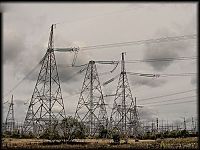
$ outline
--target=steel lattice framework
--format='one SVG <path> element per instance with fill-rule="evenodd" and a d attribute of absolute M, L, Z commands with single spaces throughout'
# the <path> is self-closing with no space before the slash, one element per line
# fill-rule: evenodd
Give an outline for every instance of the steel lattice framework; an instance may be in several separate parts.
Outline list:
<path fill-rule="evenodd" d="M 5 124 L 5 131 L 8 131 L 12 133 L 14 131 L 15 127 L 14 111 L 13 104 L 14 106 L 13 100 L 13 96 L 12 94 L 11 104 L 10 102 L 9 108 L 6 119 Z"/>
<path fill-rule="evenodd" d="M 107 128 L 108 121 L 107 114 L 102 92 L 100 83 L 98 75 L 97 70 L 95 63 L 95 61 L 90 61 L 87 67 L 87 68 L 80 96 L 75 114 L 75 118 L 84 123 L 86 127 L 88 136 L 93 136 L 99 133 L 99 131 L 103 128 Z"/>
<path fill-rule="evenodd" d="M 49 40 L 48 47 L 47 51 L 41 62 L 42 65 L 39 74 L 34 90 L 28 109 L 25 120 L 23 126 L 23 133 L 27 133 L 31 132 L 35 135 L 37 136 L 47 130 L 51 132 L 52 134 L 53 128 L 54 126 L 55 128 L 55 123 L 59 123 L 58 122 L 66 117 L 63 100 L 61 92 L 61 90 L 59 78 L 57 70 L 56 61 L 54 52 L 53 39 L 53 31 L 54 25 L 52 25 L 51 28 Z"/>
<path fill-rule="evenodd" d="M 138 116 L 135 105 L 132 95 L 131 90 L 129 85 L 127 76 L 125 68 L 124 55 L 124 53 L 122 53 L 121 70 L 121 71 L 118 84 L 114 101 L 110 119 L 110 129 L 114 130 L 114 129 L 118 131 L 120 134 L 127 135 L 135 135 L 136 130 L 137 130 L 136 126 L 138 125 Z"/>
<path fill-rule="evenodd" d="M 129 109 L 130 111 L 130 120 L 131 120 L 129 128 L 129 134 L 136 137 L 139 135 L 142 135 L 143 134 L 143 130 L 141 124 L 139 120 L 140 120 L 138 111 L 137 107 L 141 107 L 142 106 L 137 106 L 136 103 L 136 98 L 135 96 L 135 101 L 132 100 L 130 107 L 131 106 Z"/>

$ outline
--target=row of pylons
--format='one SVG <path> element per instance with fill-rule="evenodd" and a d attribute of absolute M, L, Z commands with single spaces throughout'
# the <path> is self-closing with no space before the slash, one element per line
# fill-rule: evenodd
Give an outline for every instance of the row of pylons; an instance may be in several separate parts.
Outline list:
<path fill-rule="evenodd" d="M 133 98 L 129 84 L 125 68 L 124 53 L 122 53 L 121 67 L 121 71 L 117 88 L 115 96 L 112 110 L 110 118 L 108 118 L 106 107 L 96 66 L 95 61 L 89 61 L 87 68 L 80 95 L 74 118 L 75 118 L 84 123 L 84 124 L 87 129 L 87 136 L 94 136 L 99 133 L 100 129 L 104 129 L 115 130 L 116 132 L 130 136 L 132 135 L 136 136 L 139 132 L 140 128 L 139 119 L 137 109 L 136 102 Z M 23 126 L 23 134 L 27 134 L 32 133 L 36 136 L 42 135 L 46 130 L 50 131 L 53 135 L 53 131 L 57 125 L 66 117 L 59 78 L 54 51 L 53 29 L 54 27 L 52 24 L 51 28 L 47 51 L 41 62 L 41 67 L 37 81 L 28 108 Z"/>

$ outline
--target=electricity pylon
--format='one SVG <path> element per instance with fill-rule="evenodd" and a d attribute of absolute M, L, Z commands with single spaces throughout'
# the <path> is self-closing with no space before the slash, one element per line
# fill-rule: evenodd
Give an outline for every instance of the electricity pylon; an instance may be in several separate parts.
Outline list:
<path fill-rule="evenodd" d="M 113 131 L 114 129 L 117 130 L 120 134 L 129 136 L 134 133 L 132 132 L 131 131 L 131 130 L 135 132 L 136 128 L 133 129 L 135 130 L 130 129 L 134 126 L 136 126 L 136 122 L 135 118 L 137 115 L 136 109 L 132 95 L 131 90 L 129 85 L 127 76 L 125 68 L 124 53 L 122 53 L 121 70 L 121 71 L 115 97 L 113 106 L 110 119 L 110 127 Z"/>
<path fill-rule="evenodd" d="M 14 130 L 15 126 L 14 111 L 13 104 L 14 106 L 13 100 L 13 96 L 12 94 L 11 104 L 10 102 L 9 108 L 6 119 L 5 124 L 5 131 L 8 131 L 12 133 Z"/>
<path fill-rule="evenodd" d="M 52 135 L 53 131 L 53 125 L 55 128 L 55 126 L 58 122 L 66 117 L 63 100 L 61 92 L 61 90 L 59 78 L 57 70 L 56 61 L 54 51 L 53 35 L 53 31 L 54 25 L 52 25 L 51 28 L 47 51 L 41 62 L 42 65 L 39 74 L 34 90 L 28 109 L 25 120 L 23 126 L 23 133 L 28 133 L 32 132 L 34 135 L 38 136 L 47 131 Z"/>
<path fill-rule="evenodd" d="M 141 107 L 140 108 L 144 106 L 140 106 L 136 105 L 136 98 L 135 96 L 135 101 L 132 100 L 129 110 L 130 112 L 130 120 L 131 120 L 129 128 L 129 135 L 134 135 L 132 136 L 137 137 L 139 135 L 143 134 L 143 133 L 140 121 L 139 122 L 140 118 L 139 120 L 139 115 L 137 107 Z"/>
<path fill-rule="evenodd" d="M 99 130 L 103 128 L 107 128 L 108 121 L 106 109 L 99 79 L 96 66 L 95 61 L 90 61 L 87 67 L 87 68 L 84 80 L 81 91 L 80 96 L 75 114 L 75 118 L 82 122 L 83 122 L 86 127 L 88 136 L 93 136 L 99 133 Z"/>

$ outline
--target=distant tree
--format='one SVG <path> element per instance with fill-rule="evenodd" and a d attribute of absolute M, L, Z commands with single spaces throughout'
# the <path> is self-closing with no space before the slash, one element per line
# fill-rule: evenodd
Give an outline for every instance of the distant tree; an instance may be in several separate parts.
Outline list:
<path fill-rule="evenodd" d="M 29 138 L 34 138 L 35 137 L 33 133 L 30 131 L 28 135 Z"/>
<path fill-rule="evenodd" d="M 103 127 L 105 126 L 100 126 L 99 131 L 99 138 L 107 138 L 108 136 L 108 130 Z"/>
<path fill-rule="evenodd" d="M 78 120 L 70 116 L 62 120 L 61 124 L 60 125 L 61 128 L 63 132 L 63 137 L 65 141 L 71 141 L 75 138 L 85 138 L 86 129 L 83 123 L 78 121 Z"/>
<path fill-rule="evenodd" d="M 14 138 L 20 138 L 20 135 L 19 130 L 14 130 L 11 136 L 9 137 Z"/>
<path fill-rule="evenodd" d="M 182 130 L 181 133 L 181 137 L 189 137 L 189 132 L 186 130 Z"/>
<path fill-rule="evenodd" d="M 167 137 L 172 138 L 177 138 L 177 135 L 178 131 L 174 131 L 176 130 L 169 132 L 169 136 Z"/>
<path fill-rule="evenodd" d="M 119 132 L 117 128 L 114 128 L 112 131 L 112 138 L 114 142 L 114 143 L 119 144 L 120 142 L 120 136 Z"/>

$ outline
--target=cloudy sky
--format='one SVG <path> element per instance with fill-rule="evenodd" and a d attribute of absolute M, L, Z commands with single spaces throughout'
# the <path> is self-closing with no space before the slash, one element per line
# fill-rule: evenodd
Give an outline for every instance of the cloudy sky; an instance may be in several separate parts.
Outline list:
<path fill-rule="evenodd" d="M 28 105 L 24 105 L 24 102 L 30 101 L 40 68 L 39 65 L 26 79 L 22 80 L 39 62 L 46 52 L 50 28 L 51 24 L 56 24 L 54 31 L 54 37 L 55 47 L 82 47 L 94 45 L 134 41 L 145 40 L 170 36 L 177 36 L 197 34 L 197 4 L 193 3 L 4 3 L 0 5 L 3 12 L 3 88 L 4 102 L 10 101 L 12 93 L 14 96 L 15 117 L 18 122 L 23 122 L 27 111 Z M 161 76 L 157 78 L 149 78 L 140 76 L 128 75 L 129 82 L 132 91 L 132 95 L 137 98 L 137 104 L 145 106 L 140 109 L 141 118 L 151 120 L 157 117 L 164 120 L 182 120 L 182 117 L 190 118 L 197 116 L 197 94 L 195 89 L 197 88 L 197 79 L 195 74 L 187 76 Z M 151 73 L 160 74 L 172 74 L 193 73 L 197 72 L 197 59 L 146 62 L 128 63 L 134 60 L 188 57 L 197 57 L 197 46 L 195 38 L 187 40 L 166 42 L 162 43 L 154 43 L 99 49 L 94 49 L 86 51 L 80 51 L 78 55 L 76 65 L 86 64 L 90 60 L 121 60 L 121 52 L 126 52 L 125 58 L 127 62 L 126 65 L 126 71 L 131 72 Z M 85 72 L 72 78 L 70 77 L 81 68 L 66 67 L 71 64 L 73 57 L 73 53 L 63 53 L 55 52 L 58 69 L 64 102 L 67 115 L 74 115 L 78 101 L 80 92 L 84 77 Z M 114 72 L 106 75 L 101 75 L 101 73 L 108 72 L 115 67 L 112 65 L 103 65 L 97 64 L 98 73 L 100 74 L 100 82 L 102 83 L 110 79 L 120 73 L 120 64 Z M 114 94 L 116 90 L 118 79 L 102 88 L 105 94 Z M 109 115 L 113 102 L 113 97 L 105 97 L 105 103 L 109 104 L 107 108 Z M 184 93 L 143 101 L 142 99 L 172 94 L 182 92 Z M 4 120 L 8 109 L 8 103 L 3 105 Z M 194 102 L 179 103 L 184 101 L 192 101 Z M 10 92 L 13 87 L 15 88 Z"/>

